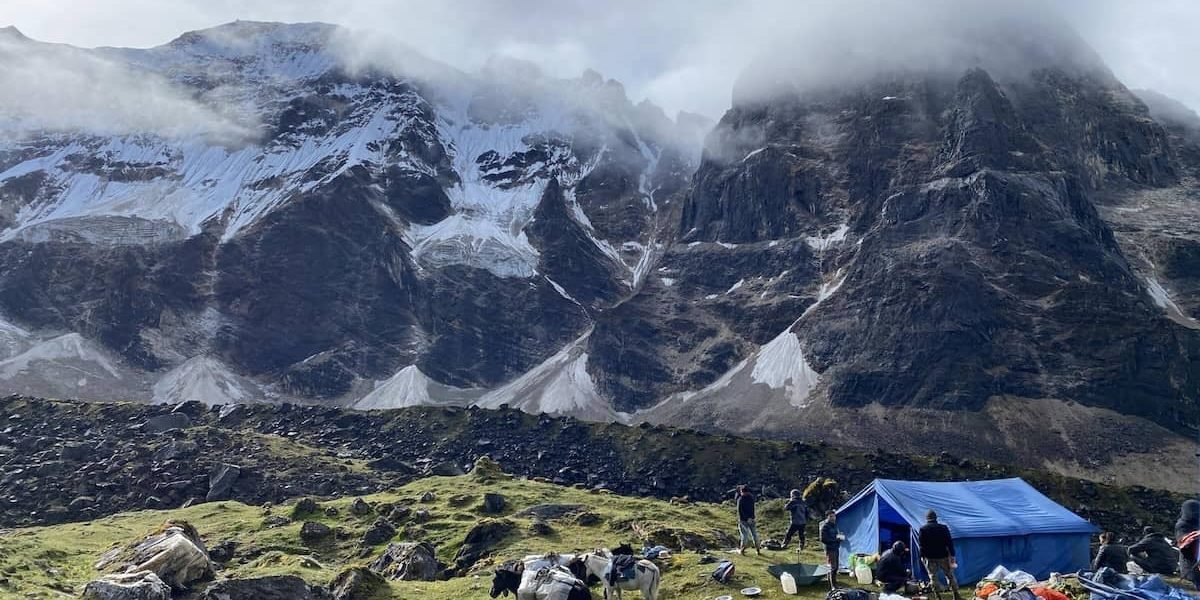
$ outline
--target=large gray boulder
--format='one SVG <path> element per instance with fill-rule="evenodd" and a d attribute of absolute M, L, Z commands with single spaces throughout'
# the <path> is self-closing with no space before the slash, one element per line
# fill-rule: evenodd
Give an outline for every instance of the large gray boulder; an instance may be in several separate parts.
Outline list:
<path fill-rule="evenodd" d="M 132 573 L 150 571 L 173 589 L 187 589 L 191 584 L 213 575 L 213 565 L 197 531 L 190 524 L 180 521 L 166 523 L 160 532 L 150 535 L 133 545 L 114 549 L 104 554 L 95 566 L 98 570 L 116 572 Z"/>
<path fill-rule="evenodd" d="M 370 568 L 389 579 L 410 581 L 414 580 L 429 581 L 436 579 L 441 567 L 436 558 L 434 549 L 429 543 L 398 543 L 389 544 L 385 552 L 371 563 Z"/>
<path fill-rule="evenodd" d="M 137 571 L 135 572 L 106 575 L 85 585 L 82 600 L 171 600 L 171 587 L 153 572 L 149 571 Z"/>
<path fill-rule="evenodd" d="M 269 576 L 256 578 L 221 580 L 207 587 L 199 600 L 333 600 L 333 597 L 326 588 L 308 583 L 296 576 Z"/>

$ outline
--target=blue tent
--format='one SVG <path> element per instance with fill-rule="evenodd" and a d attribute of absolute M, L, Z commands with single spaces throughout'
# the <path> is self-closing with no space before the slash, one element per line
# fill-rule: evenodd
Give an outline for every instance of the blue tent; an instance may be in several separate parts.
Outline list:
<path fill-rule="evenodd" d="M 915 538 L 928 510 L 935 509 L 941 522 L 949 527 L 954 538 L 958 564 L 956 575 L 961 584 L 976 583 L 999 564 L 1011 570 L 1023 570 L 1043 579 L 1053 572 L 1072 573 L 1089 565 L 1090 536 L 1098 530 L 1084 519 L 1048 498 L 1020 478 L 976 482 L 918 482 L 877 479 L 838 510 L 838 527 L 846 537 L 841 549 L 841 566 L 847 567 L 850 555 L 856 553 L 873 554 L 899 540 L 911 547 L 913 574 L 924 577 Z"/>

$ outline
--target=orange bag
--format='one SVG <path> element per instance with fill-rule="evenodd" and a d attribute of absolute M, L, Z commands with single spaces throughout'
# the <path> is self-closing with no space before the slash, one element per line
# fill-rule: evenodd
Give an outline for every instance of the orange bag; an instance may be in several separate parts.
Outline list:
<path fill-rule="evenodd" d="M 984 599 L 988 598 L 992 593 L 996 592 L 999 588 L 997 584 L 989 582 L 978 588 L 977 589 L 975 595 L 979 598 Z"/>

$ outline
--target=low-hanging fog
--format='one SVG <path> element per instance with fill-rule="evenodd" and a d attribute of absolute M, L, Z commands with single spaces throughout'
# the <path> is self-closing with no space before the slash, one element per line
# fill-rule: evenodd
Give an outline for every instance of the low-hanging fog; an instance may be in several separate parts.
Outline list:
<path fill-rule="evenodd" d="M 257 0 L 253 2 L 226 0 L 6 0 L 0 8 L 0 25 L 11 24 L 35 39 L 85 46 L 154 46 L 185 32 L 233 20 L 326 21 L 395 38 L 432 58 L 472 72 L 496 54 L 532 61 L 554 76 L 576 76 L 588 67 L 623 82 L 633 100 L 648 98 L 672 113 L 684 109 L 717 118 L 729 105 L 734 84 L 750 63 L 769 67 L 768 75 L 820 82 L 885 68 L 941 61 L 955 66 L 981 60 L 1004 64 L 1008 39 L 1018 47 L 1033 39 L 1051 55 L 1074 44 L 1059 37 L 1052 25 L 1059 19 L 1073 28 L 1127 86 L 1159 90 L 1193 108 L 1200 107 L 1200 77 L 1192 57 L 1200 55 L 1200 38 L 1193 33 L 1200 22 L 1200 3 L 1178 0 L 1133 3 L 1122 0 L 1065 0 L 992 2 L 952 0 L 899 1 L 877 0 L 666 0 L 651 2 L 630 0 L 537 2 L 533 0 L 457 0 L 449 3 L 408 0 Z M 970 43 L 991 35 L 998 37 L 982 57 Z"/>

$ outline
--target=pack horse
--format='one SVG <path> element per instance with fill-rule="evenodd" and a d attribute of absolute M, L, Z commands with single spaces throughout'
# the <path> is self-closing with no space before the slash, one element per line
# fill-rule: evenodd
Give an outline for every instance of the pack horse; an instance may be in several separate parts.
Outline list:
<path fill-rule="evenodd" d="M 634 562 L 631 568 L 611 577 L 614 561 L 613 555 L 600 549 L 596 552 L 582 554 L 569 562 L 566 566 L 576 578 L 585 582 L 592 576 L 599 578 L 604 586 L 604 600 L 622 599 L 622 591 L 640 591 L 644 600 L 657 600 L 660 581 L 660 572 L 657 566 L 649 560 L 641 559 Z"/>

